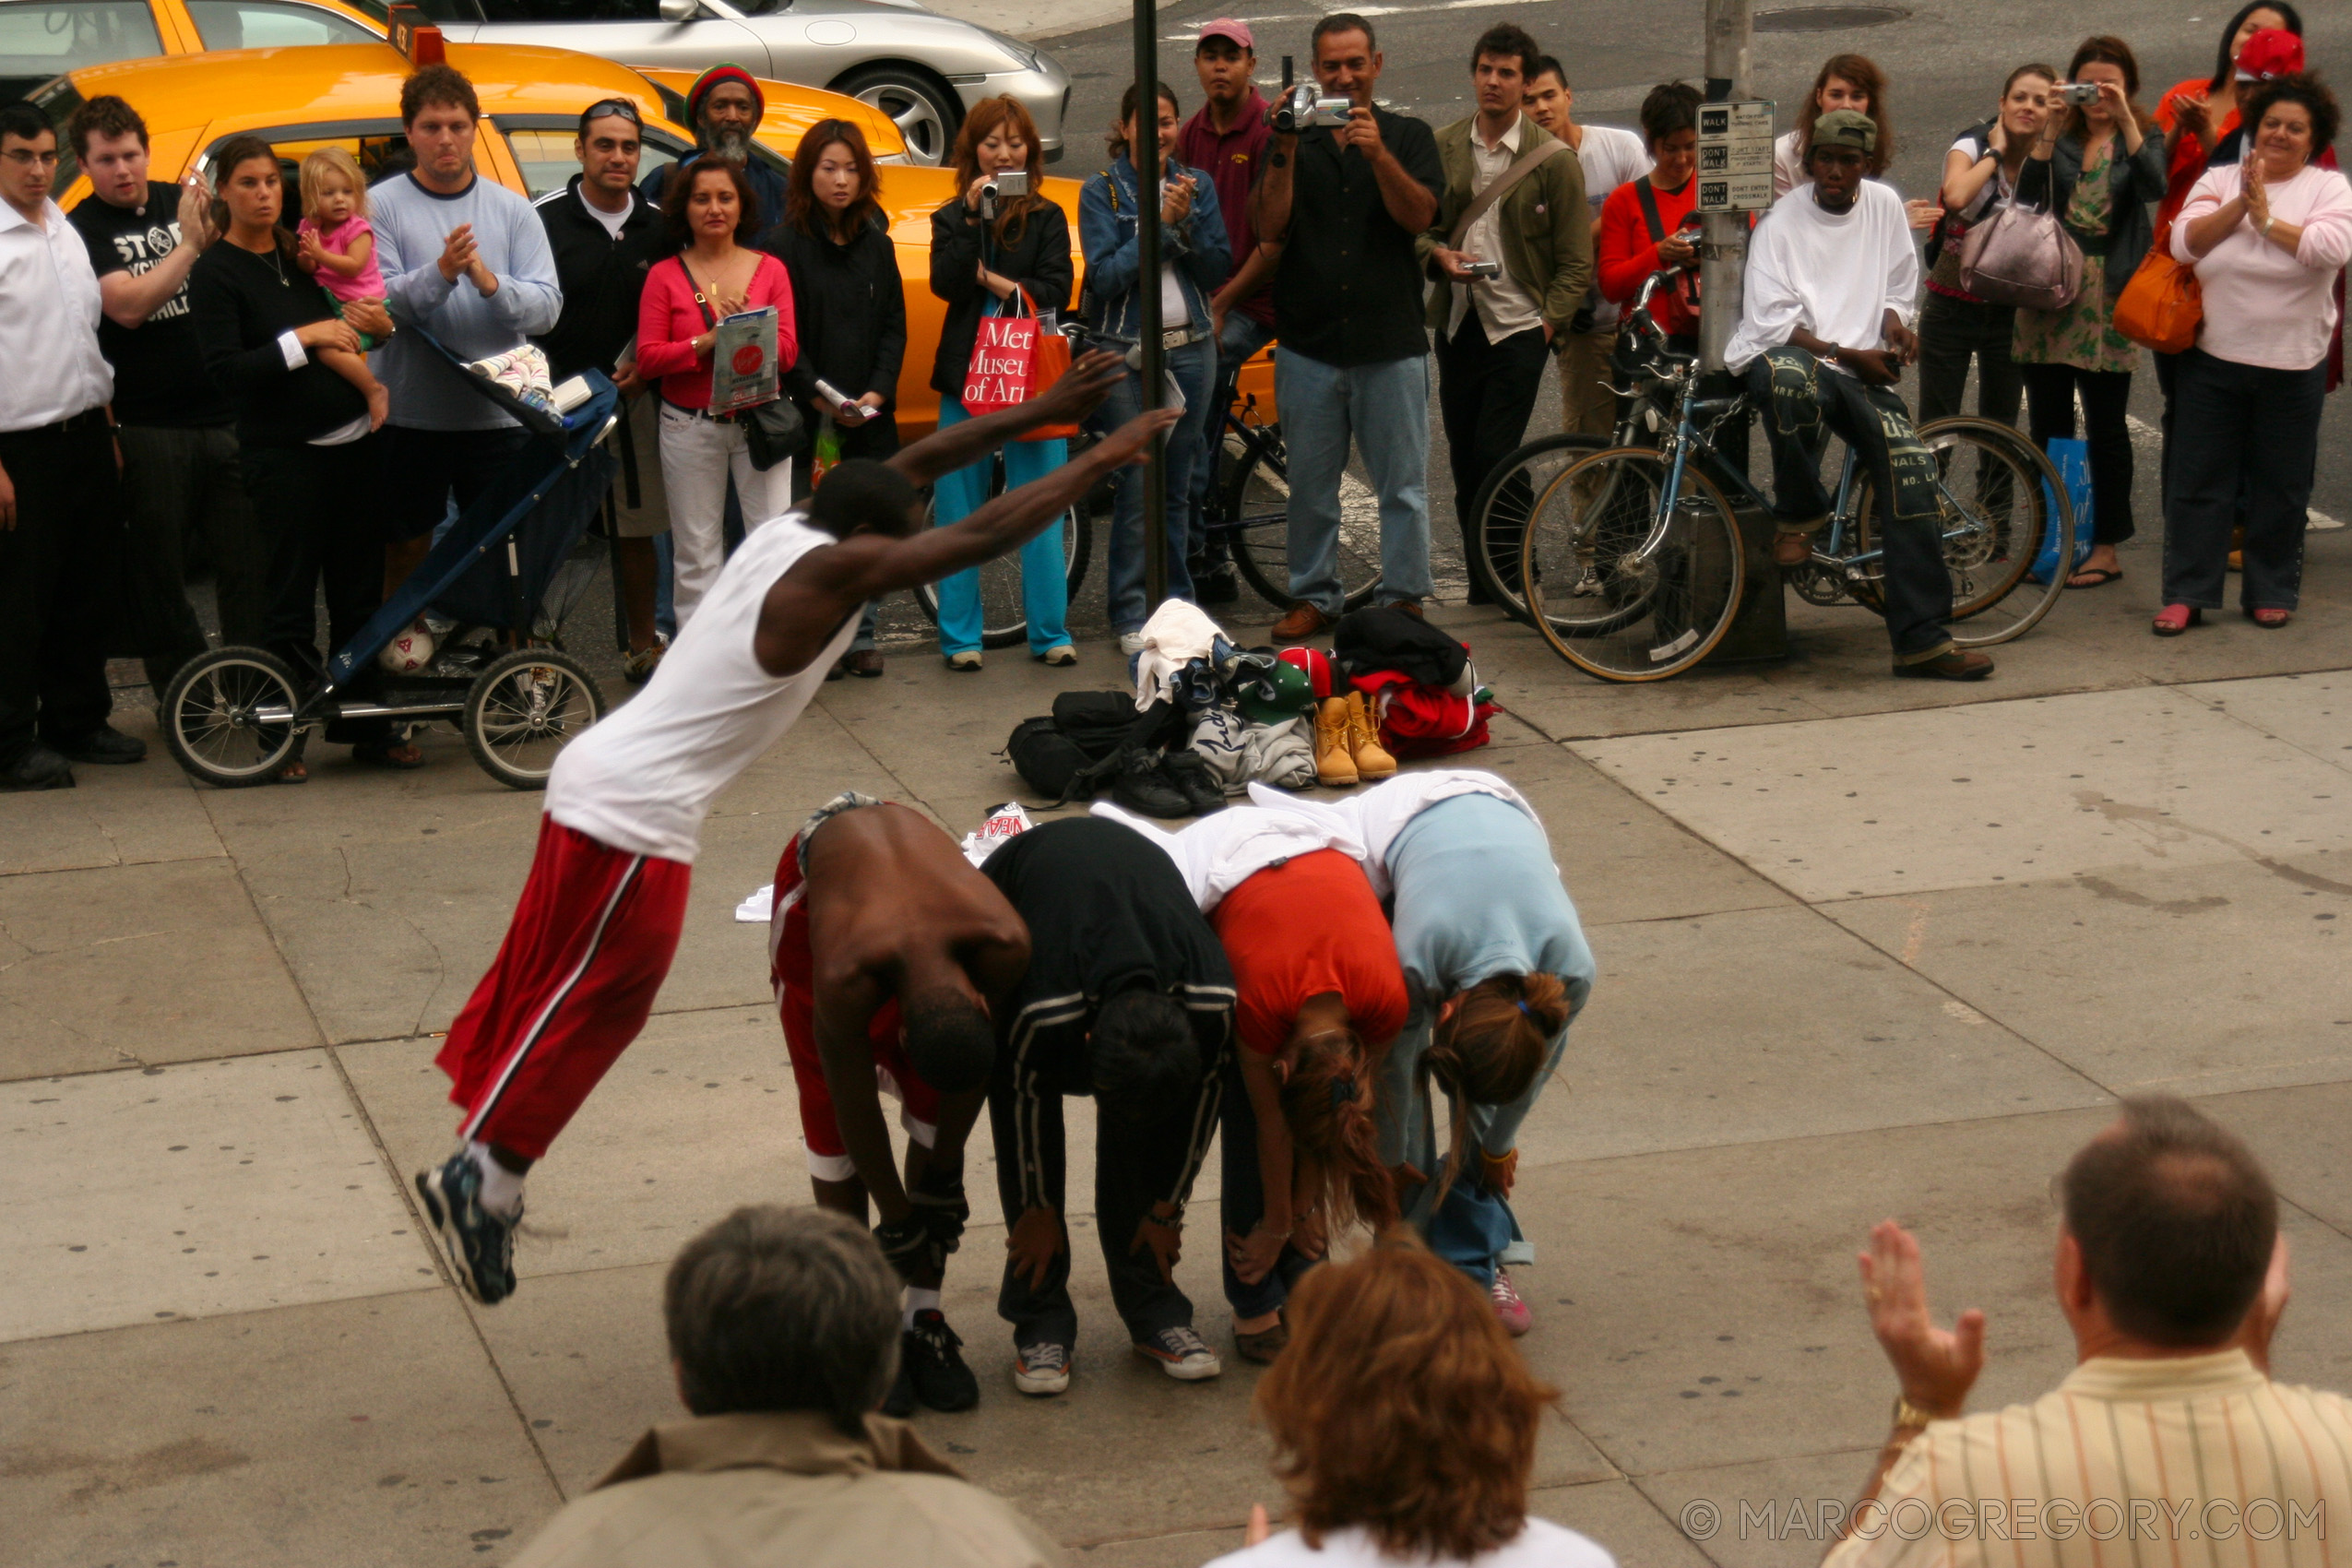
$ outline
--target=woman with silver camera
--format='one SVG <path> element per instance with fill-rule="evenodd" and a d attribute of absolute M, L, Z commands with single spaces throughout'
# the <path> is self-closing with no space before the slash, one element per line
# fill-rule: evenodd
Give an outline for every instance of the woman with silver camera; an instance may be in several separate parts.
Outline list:
<path fill-rule="evenodd" d="M 1963 241 L 1970 229 L 2013 196 L 2024 164 L 2050 109 L 2049 100 L 2059 73 L 2047 65 L 2028 64 L 2009 73 L 1995 116 L 1963 132 L 1947 153 L 1941 192 L 1942 220 L 1929 246 L 1926 292 L 1918 329 L 1919 340 L 1919 423 L 1959 414 L 1970 361 L 1975 360 L 1978 380 L 1978 414 L 1983 418 L 2014 425 L 2023 400 L 2023 380 L 2012 355 L 2014 307 L 1979 298 L 1966 291 L 1959 276 Z"/>
<path fill-rule="evenodd" d="M 1161 466 L 1166 502 L 1169 597 L 1189 600 L 1194 597 L 1186 562 L 1203 541 L 1188 539 L 1189 496 L 1210 405 L 1216 350 L 1206 302 L 1227 275 L 1230 250 L 1214 184 L 1206 172 L 1173 161 L 1181 119 L 1174 93 L 1161 82 L 1153 116 L 1159 152 L 1159 276 L 1156 281 L 1142 279 L 1139 248 L 1140 184 L 1130 149 L 1140 134 L 1136 84 L 1128 86 L 1110 140 L 1111 166 L 1087 182 L 1080 196 L 1080 237 L 1087 266 L 1086 313 L 1091 327 L 1112 338 L 1137 339 L 1142 332 L 1144 288 L 1157 288 L 1163 340 L 1163 362 L 1183 410 L 1182 421 L 1170 432 Z M 1117 474 L 1109 561 L 1110 616 L 1123 654 L 1140 651 L 1148 606 L 1145 590 L 1145 469 L 1129 466 Z M 1111 429 L 1141 413 L 1144 391 L 1139 370 L 1131 367 L 1098 416 Z"/>
<path fill-rule="evenodd" d="M 933 212 L 930 282 L 932 293 L 948 303 L 930 384 L 940 395 L 939 424 L 943 428 L 972 417 L 960 399 L 983 315 L 1034 314 L 1044 319 L 1066 308 L 1073 281 L 1067 222 L 1060 207 L 1036 191 L 1043 176 L 1042 148 L 1034 122 L 1017 99 L 1001 95 L 973 106 L 958 133 L 953 161 L 961 193 Z M 1020 556 L 1023 597 L 1031 657 L 1056 667 L 1077 661 L 1066 627 L 1067 598 L 1063 523 L 1056 522 L 1022 547 Z M 949 576 L 937 587 L 942 654 L 950 669 L 963 673 L 980 671 L 982 624 L 977 568 Z M 988 498 L 992 460 L 985 458 L 934 481 L 934 521 L 945 527 L 976 511 Z M 1067 460 L 1065 440 L 1016 441 L 1003 448 L 1007 490 L 1041 479 Z"/>
<path fill-rule="evenodd" d="M 2085 255 L 2080 292 L 2071 303 L 2051 311 L 2016 310 L 2013 352 L 2026 383 L 2030 436 L 2037 445 L 2075 435 L 2075 399 L 2079 391 L 2085 416 L 2093 494 L 2094 546 L 2067 582 L 2072 588 L 2092 588 L 2115 581 L 2122 575 L 2116 546 L 2135 533 L 2131 505 L 2134 459 L 2125 414 L 2139 349 L 2113 328 L 2114 305 L 2154 242 L 2148 206 L 2165 194 L 2166 172 L 2162 140 L 2134 98 L 2140 82 L 2136 57 L 2122 39 L 2104 35 L 2086 38 L 2075 52 L 2017 183 L 2017 200 L 2056 213 Z"/>

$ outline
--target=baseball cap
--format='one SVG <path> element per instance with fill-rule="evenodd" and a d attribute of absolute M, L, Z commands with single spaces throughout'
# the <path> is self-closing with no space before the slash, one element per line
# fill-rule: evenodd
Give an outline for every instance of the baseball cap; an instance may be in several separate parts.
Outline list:
<path fill-rule="evenodd" d="M 2241 50 L 2236 63 L 2236 77 L 2239 81 L 2262 81 L 2305 69 L 2304 40 L 2285 29 L 2263 29 L 2251 35 Z"/>
<path fill-rule="evenodd" d="M 1253 38 L 1250 29 L 1245 22 L 1229 17 L 1212 19 L 1201 27 L 1195 45 L 1214 38 L 1221 38 L 1230 41 L 1245 51 L 1254 53 Z"/>
<path fill-rule="evenodd" d="M 1823 114 L 1815 122 L 1809 149 L 1828 147 L 1855 148 L 1867 155 L 1875 152 L 1878 135 L 1876 125 L 1869 116 L 1857 111 L 1840 109 Z"/>

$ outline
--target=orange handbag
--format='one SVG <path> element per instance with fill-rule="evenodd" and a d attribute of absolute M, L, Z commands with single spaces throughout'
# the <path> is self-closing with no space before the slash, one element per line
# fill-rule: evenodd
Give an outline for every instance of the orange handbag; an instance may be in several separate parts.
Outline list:
<path fill-rule="evenodd" d="M 2160 352 L 2180 353 L 2194 345 L 2202 317 L 2202 291 L 2192 266 L 2174 259 L 2168 245 L 2170 227 L 2168 223 L 2118 299 L 2112 322 L 2116 331 L 2132 341 Z"/>

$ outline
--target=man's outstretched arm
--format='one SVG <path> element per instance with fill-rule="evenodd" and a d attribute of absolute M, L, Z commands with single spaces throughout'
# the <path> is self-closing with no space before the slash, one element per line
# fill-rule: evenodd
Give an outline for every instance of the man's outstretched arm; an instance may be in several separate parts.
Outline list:
<path fill-rule="evenodd" d="M 822 650 L 844 619 L 867 601 L 901 588 L 935 581 L 1008 552 L 1036 535 L 1089 492 L 1100 477 L 1138 459 L 1153 436 L 1178 422 L 1181 410 L 1148 410 L 1051 473 L 995 498 L 956 523 L 905 537 L 856 533 L 834 547 L 810 552 L 769 588 L 754 638 L 754 655 L 766 673 L 782 678 L 803 670 Z"/>
<path fill-rule="evenodd" d="M 1002 445 L 1044 424 L 1076 423 L 1095 410 L 1124 374 L 1123 359 L 1109 350 L 1094 350 L 1079 357 L 1046 393 L 1017 405 L 937 429 L 933 434 L 902 448 L 886 460 L 917 486 L 928 485 L 940 476 L 963 469 Z"/>

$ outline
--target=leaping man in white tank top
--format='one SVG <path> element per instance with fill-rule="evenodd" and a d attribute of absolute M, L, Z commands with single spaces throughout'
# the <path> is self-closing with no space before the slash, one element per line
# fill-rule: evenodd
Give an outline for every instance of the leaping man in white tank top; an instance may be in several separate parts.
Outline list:
<path fill-rule="evenodd" d="M 645 1023 L 678 944 L 701 826 L 717 795 L 792 726 L 848 644 L 867 601 L 982 564 L 1028 541 L 1176 421 L 1176 410 L 1147 411 L 1050 475 L 1002 495 L 951 527 L 927 528 L 919 488 L 1040 425 L 1075 422 L 1099 405 L 1124 371 L 1116 354 L 1085 354 L 1048 392 L 1019 406 L 944 428 L 883 461 L 848 460 L 832 468 L 808 504 L 751 530 L 644 692 L 562 751 L 549 782 L 536 857 L 498 956 L 453 1025 L 436 1061 L 453 1080 L 451 1100 L 464 1109 L 457 1151 L 415 1181 L 463 1288 L 486 1305 L 513 1292 L 512 1236 L 522 1214 L 522 1179 Z"/>

